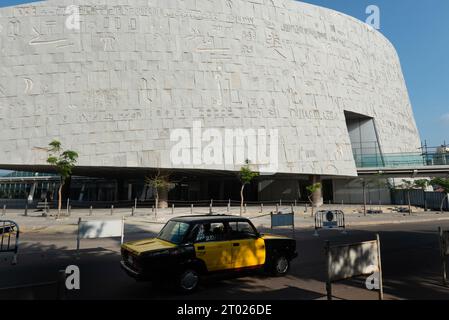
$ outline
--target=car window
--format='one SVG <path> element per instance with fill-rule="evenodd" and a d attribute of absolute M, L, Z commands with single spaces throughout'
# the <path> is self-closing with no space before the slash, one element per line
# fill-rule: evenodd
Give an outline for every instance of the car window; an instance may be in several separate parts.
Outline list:
<path fill-rule="evenodd" d="M 198 231 L 196 237 L 195 242 L 203 242 L 222 241 L 226 240 L 226 229 L 223 223 L 203 223 L 205 224 L 200 224 L 198 227 Z"/>
<path fill-rule="evenodd" d="M 230 222 L 229 225 L 231 236 L 234 239 L 240 239 L 253 238 L 258 235 L 257 234 L 253 227 L 250 223 L 243 221 L 241 222 Z"/>
<path fill-rule="evenodd" d="M 158 238 L 175 244 L 180 244 L 183 240 L 189 228 L 189 224 L 181 222 L 171 221 L 169 221 L 164 227 L 161 231 L 158 236 Z"/>

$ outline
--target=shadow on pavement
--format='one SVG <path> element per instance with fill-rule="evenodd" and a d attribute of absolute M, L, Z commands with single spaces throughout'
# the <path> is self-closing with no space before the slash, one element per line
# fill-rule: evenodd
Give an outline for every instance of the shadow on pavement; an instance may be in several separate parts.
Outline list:
<path fill-rule="evenodd" d="M 207 279 L 203 282 L 199 291 L 191 296 L 180 296 L 167 289 L 152 286 L 150 283 L 139 283 L 128 277 L 120 268 L 119 239 L 112 239 L 112 245 L 104 246 L 101 240 L 90 240 L 83 245 L 97 248 L 81 250 L 79 257 L 74 251 L 63 245 L 46 244 L 24 237 L 18 266 L 12 266 L 0 260 L 0 288 L 46 283 L 56 281 L 58 272 L 72 264 L 77 265 L 81 271 L 81 290 L 69 292 L 68 299 L 145 299 L 165 300 L 178 299 L 188 300 L 201 299 L 212 300 L 241 299 L 300 300 L 323 299 L 325 294 L 325 275 L 324 242 L 329 239 L 333 244 L 350 243 L 371 240 L 375 238 L 375 227 L 368 230 L 348 230 L 348 234 L 344 235 L 337 231 L 320 231 L 320 237 L 313 237 L 313 231 L 300 230 L 295 236 L 300 257 L 293 261 L 290 275 L 286 278 L 272 278 L 264 276 L 259 273 L 246 274 L 240 277 L 215 278 Z M 428 230 L 406 231 L 401 226 L 386 228 L 382 227 L 385 231 L 380 231 L 383 269 L 384 273 L 384 289 L 387 299 L 449 299 L 449 289 L 441 286 L 441 276 L 438 239 L 435 227 L 429 226 Z M 355 279 L 336 284 L 333 292 L 337 299 L 377 299 L 377 294 L 364 288 L 364 279 Z M 34 288 L 20 288 L 0 291 L 0 299 L 56 299 L 56 286 L 43 286 Z M 133 225 L 134 233 L 127 235 L 127 241 L 151 237 L 155 234 Z M 260 230 L 265 233 L 273 233 L 291 235 L 289 230 Z"/>

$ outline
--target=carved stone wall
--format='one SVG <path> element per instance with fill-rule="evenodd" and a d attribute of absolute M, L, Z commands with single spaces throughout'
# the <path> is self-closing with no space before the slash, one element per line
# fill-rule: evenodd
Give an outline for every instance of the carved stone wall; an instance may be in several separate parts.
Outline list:
<path fill-rule="evenodd" d="M 345 110 L 374 117 L 382 152 L 414 152 L 421 145 L 397 54 L 391 43 L 375 30 L 355 19 L 334 11 L 291 0 L 76 0 L 80 14 L 80 30 L 68 30 L 66 8 L 74 3 L 70 0 L 49 0 L 44 2 L 0 9 L 0 165 L 45 164 L 45 152 L 41 150 L 53 139 L 59 139 L 66 147 L 79 151 L 81 166 L 144 167 L 173 167 L 169 157 L 172 144 L 169 138 L 171 128 L 190 128 L 194 120 L 203 120 L 203 127 L 224 128 L 278 128 L 280 136 L 279 147 L 279 172 L 329 175 L 357 175 L 344 115 Z M 209 169 L 203 165 L 193 165 L 189 168 Z"/>

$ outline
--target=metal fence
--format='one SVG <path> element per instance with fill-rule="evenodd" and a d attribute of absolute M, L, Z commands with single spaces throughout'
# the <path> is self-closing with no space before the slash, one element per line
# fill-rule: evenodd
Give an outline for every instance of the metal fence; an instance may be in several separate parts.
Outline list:
<path fill-rule="evenodd" d="M 10 253 L 14 254 L 12 263 L 15 264 L 17 263 L 17 257 L 19 246 L 19 238 L 20 232 L 19 227 L 14 221 L 6 220 L 0 220 L 0 254 L 5 253 Z"/>
<path fill-rule="evenodd" d="M 432 210 L 440 210 L 441 203 L 446 194 L 439 192 L 425 192 L 422 190 L 409 190 L 411 191 L 403 190 L 392 190 L 392 204 L 397 205 L 408 205 L 408 192 L 410 192 L 410 201 L 412 206 L 420 207 L 425 208 Z M 449 201 L 446 199 L 443 206 L 443 210 L 449 211 Z"/>

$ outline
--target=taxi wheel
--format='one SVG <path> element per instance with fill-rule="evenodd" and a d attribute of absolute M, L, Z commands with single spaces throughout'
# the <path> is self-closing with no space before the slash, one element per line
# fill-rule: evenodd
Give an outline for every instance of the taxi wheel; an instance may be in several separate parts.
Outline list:
<path fill-rule="evenodd" d="M 274 276 L 278 276 L 279 277 L 287 275 L 288 272 L 290 268 L 290 262 L 286 256 L 280 255 L 273 260 L 271 271 L 271 272 Z"/>
<path fill-rule="evenodd" d="M 177 288 L 181 293 L 185 293 L 186 294 L 194 292 L 198 287 L 200 279 L 200 277 L 197 271 L 189 268 L 182 271 L 179 275 L 177 281 Z"/>

